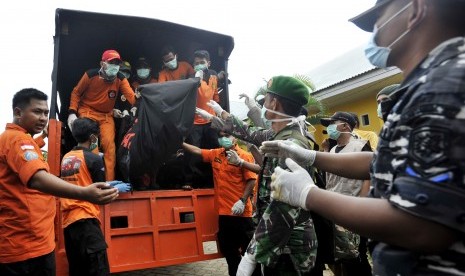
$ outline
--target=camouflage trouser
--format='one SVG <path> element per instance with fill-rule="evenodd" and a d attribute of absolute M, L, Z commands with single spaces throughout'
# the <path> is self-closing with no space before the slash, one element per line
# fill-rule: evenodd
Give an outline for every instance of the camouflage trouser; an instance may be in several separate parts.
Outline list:
<path fill-rule="evenodd" d="M 310 215 L 310 213 L 299 208 L 292 207 L 284 203 L 276 201 L 272 201 L 265 211 L 256 230 L 253 238 L 248 248 L 248 252 L 254 254 L 257 262 L 271 268 L 278 268 L 282 267 L 283 270 L 292 270 L 295 276 L 296 271 L 305 272 L 309 271 L 314 265 L 316 257 L 317 245 L 316 235 Z M 291 266 L 280 263 L 282 254 L 288 255 Z"/>

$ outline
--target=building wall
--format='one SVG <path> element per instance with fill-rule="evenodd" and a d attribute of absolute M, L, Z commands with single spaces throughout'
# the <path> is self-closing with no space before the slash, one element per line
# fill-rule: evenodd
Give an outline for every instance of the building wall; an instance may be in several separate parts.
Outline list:
<path fill-rule="evenodd" d="M 328 109 L 327 114 L 332 115 L 334 112 L 339 111 L 353 112 L 358 114 L 360 125 L 360 130 L 369 130 L 378 133 L 382 127 L 383 121 L 377 117 L 377 112 L 376 93 L 372 93 L 374 94 L 361 99 L 346 102 L 343 104 L 337 105 Z M 329 136 L 321 134 L 325 127 L 320 124 L 314 126 L 316 130 L 314 134 L 316 139 L 319 144 L 325 139 Z M 369 125 L 363 125 L 363 121 L 361 116 L 367 113 L 369 120 Z M 312 128 L 310 126 L 309 130 Z"/>

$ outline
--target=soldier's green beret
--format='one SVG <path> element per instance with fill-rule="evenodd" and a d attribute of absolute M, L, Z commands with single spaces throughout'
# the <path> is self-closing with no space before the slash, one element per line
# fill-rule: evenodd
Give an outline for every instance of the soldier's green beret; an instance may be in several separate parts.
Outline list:
<path fill-rule="evenodd" d="M 296 103 L 303 106 L 307 104 L 308 102 L 310 92 L 309 87 L 299 80 L 293 77 L 285 76 L 275 76 L 268 81 L 267 88 L 267 92 L 274 94 Z"/>

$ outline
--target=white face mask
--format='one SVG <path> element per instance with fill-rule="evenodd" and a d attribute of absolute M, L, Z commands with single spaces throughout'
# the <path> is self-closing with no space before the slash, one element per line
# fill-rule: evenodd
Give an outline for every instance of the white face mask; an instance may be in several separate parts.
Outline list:
<path fill-rule="evenodd" d="M 379 46 L 376 42 L 376 37 L 379 31 L 384 27 L 396 17 L 408 8 L 412 3 L 411 2 L 405 6 L 400 10 L 392 16 L 378 28 L 375 24 L 374 29 L 368 43 L 365 48 L 365 55 L 371 64 L 379 68 L 388 68 L 387 62 L 393 45 L 395 44 L 407 34 L 411 31 L 408 29 L 401 34 L 398 38 L 394 40 L 391 44 L 386 47 Z"/>
<path fill-rule="evenodd" d="M 268 109 L 263 105 L 262 108 L 262 120 L 264 119 L 265 126 L 270 125 L 271 128 L 271 122 L 280 122 L 291 121 L 287 124 L 290 125 L 297 123 L 299 126 L 300 130 L 302 134 L 304 133 L 304 129 L 306 129 L 306 124 L 307 124 L 305 115 L 301 115 L 297 117 L 295 117 L 276 111 Z M 265 115 L 267 111 L 284 117 L 286 118 L 270 119 L 266 119 Z"/>
<path fill-rule="evenodd" d="M 137 74 L 139 78 L 144 79 L 148 78 L 148 77 L 150 73 L 150 69 L 143 68 L 141 69 L 137 69 Z"/>
<path fill-rule="evenodd" d="M 172 70 L 175 70 L 173 69 L 177 68 L 177 59 L 175 55 L 175 58 L 172 60 L 168 62 L 164 63 L 166 67 Z"/>

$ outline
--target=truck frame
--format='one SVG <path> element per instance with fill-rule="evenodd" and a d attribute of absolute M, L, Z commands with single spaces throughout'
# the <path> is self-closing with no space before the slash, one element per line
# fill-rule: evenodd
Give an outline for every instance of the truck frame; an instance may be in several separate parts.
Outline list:
<path fill-rule="evenodd" d="M 205 49 L 211 53 L 211 68 L 227 72 L 228 60 L 234 46 L 233 38 L 229 36 L 165 21 L 149 18 L 61 9 L 57 9 L 55 15 L 54 58 L 52 77 L 51 106 L 48 145 L 48 160 L 52 174 L 60 176 L 60 162 L 63 155 L 72 148 L 74 142 L 70 132 L 63 122 L 67 119 L 71 92 L 85 71 L 91 68 L 97 68 L 102 52 L 107 49 L 117 49 L 124 60 L 135 61 L 139 56 L 144 56 L 153 62 L 152 68 L 156 73 L 159 69 L 154 64 L 162 64 L 160 51 L 166 43 L 176 48 L 181 60 L 191 61 L 194 50 Z M 188 191 L 178 190 L 150 190 L 121 194 L 116 201 L 101 207 L 100 217 L 102 230 L 108 245 L 108 254 L 111 273 L 166 266 L 222 257 L 217 245 L 218 218 L 215 187 Z M 56 233 L 56 246 L 57 275 L 68 275 L 68 269 L 61 222 L 59 198 L 57 202 Z M 227 81 L 220 94 L 220 103 L 224 109 L 229 110 Z"/>

